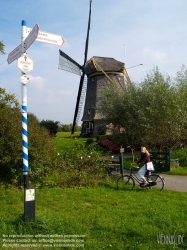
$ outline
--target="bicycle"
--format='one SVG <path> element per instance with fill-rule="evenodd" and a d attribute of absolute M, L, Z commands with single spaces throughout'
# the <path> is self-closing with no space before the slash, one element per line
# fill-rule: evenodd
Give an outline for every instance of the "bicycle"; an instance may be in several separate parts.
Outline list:
<path fill-rule="evenodd" d="M 111 163 L 106 167 L 105 168 L 106 174 L 111 177 L 114 176 L 118 175 L 119 173 L 120 164 L 116 163 Z"/>
<path fill-rule="evenodd" d="M 145 177 L 148 183 L 145 187 L 142 182 L 142 181 L 137 175 L 137 173 L 134 173 L 133 168 L 139 168 L 132 164 L 131 163 L 132 167 L 130 169 L 130 174 L 125 174 L 120 177 L 117 181 L 117 188 L 123 190 L 130 190 L 134 189 L 135 185 L 135 182 L 137 182 L 141 188 L 152 189 L 156 189 L 162 191 L 164 187 L 165 183 L 164 178 L 159 175 L 159 174 L 146 171 Z"/>

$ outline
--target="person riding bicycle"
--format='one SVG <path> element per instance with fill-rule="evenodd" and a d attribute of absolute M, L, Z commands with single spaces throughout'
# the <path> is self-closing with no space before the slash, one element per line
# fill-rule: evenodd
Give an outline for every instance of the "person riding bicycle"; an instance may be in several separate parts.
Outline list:
<path fill-rule="evenodd" d="M 150 158 L 150 154 L 146 148 L 147 147 L 143 147 L 142 145 L 141 150 L 141 157 L 137 163 L 140 168 L 137 174 L 138 174 L 139 178 L 141 178 L 143 182 L 144 183 L 140 185 L 145 186 L 149 185 L 148 184 L 148 183 L 145 178 L 144 176 L 147 170 L 146 166 L 146 162 L 147 163 L 151 161 Z"/>

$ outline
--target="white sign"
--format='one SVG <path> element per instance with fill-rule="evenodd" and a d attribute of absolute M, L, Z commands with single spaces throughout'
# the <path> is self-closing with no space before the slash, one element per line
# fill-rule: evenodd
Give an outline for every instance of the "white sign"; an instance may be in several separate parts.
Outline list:
<path fill-rule="evenodd" d="M 24 84 L 28 84 L 30 80 L 28 76 L 26 75 L 22 75 L 21 78 L 21 83 Z"/>
<path fill-rule="evenodd" d="M 12 63 L 12 62 L 21 56 L 22 52 L 22 48 L 21 43 L 19 46 L 15 48 L 12 52 L 9 53 L 7 60 L 8 64 Z"/>
<path fill-rule="evenodd" d="M 17 65 L 20 70 L 21 68 L 21 71 L 25 73 L 29 72 L 33 70 L 33 60 L 31 59 L 26 55 L 23 56 L 19 58 L 18 59 L 18 65 Z"/>
<path fill-rule="evenodd" d="M 35 41 L 37 41 L 51 44 L 55 45 L 62 46 L 65 42 L 64 38 L 60 35 L 46 32 L 44 31 L 39 30 L 38 33 L 38 35 Z M 28 33 L 31 32 L 32 29 L 31 28 L 27 28 L 27 31 Z"/>
<path fill-rule="evenodd" d="M 35 189 L 26 189 L 25 192 L 25 199 L 26 203 L 28 201 L 34 201 L 35 199 Z"/>
<path fill-rule="evenodd" d="M 35 40 L 37 38 L 38 34 L 39 28 L 38 24 L 36 24 L 30 33 L 24 41 L 25 46 L 25 50 L 27 50 Z"/>

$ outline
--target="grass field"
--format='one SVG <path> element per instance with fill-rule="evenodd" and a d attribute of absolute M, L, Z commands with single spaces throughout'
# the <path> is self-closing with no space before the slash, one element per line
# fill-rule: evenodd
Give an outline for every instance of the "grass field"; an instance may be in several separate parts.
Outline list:
<path fill-rule="evenodd" d="M 160 192 L 152 190 L 138 189 L 134 191 L 125 191 L 116 190 L 115 183 L 111 182 L 106 186 L 94 188 L 85 188 L 63 189 L 54 188 L 50 189 L 38 189 L 36 192 L 36 217 L 35 222 L 30 222 L 24 223 L 22 218 L 23 210 L 23 190 L 19 190 L 13 189 L 5 190 L 1 188 L 0 225 L 1 236 L 4 244 L 8 244 L 5 240 L 12 239 L 9 235 L 14 235 L 16 241 L 18 239 L 16 235 L 29 235 L 24 240 L 36 240 L 35 244 L 44 244 L 43 247 L 37 247 L 37 249 L 82 249 L 83 244 L 85 249 L 112 249 L 116 250 L 141 249 L 150 249 L 154 250 L 159 249 L 187 249 L 187 206 L 186 193 L 164 190 Z M 76 235 L 82 235 L 77 238 L 79 247 L 55 247 L 54 245 L 59 243 L 51 242 L 56 239 L 61 240 L 61 244 L 65 244 L 65 238 L 70 244 Z M 2 249 L 12 249 L 12 248 L 5 248 L 2 244 Z M 173 244 L 170 237 L 174 237 Z M 38 241 L 44 240 L 42 243 Z M 24 249 L 32 249 L 31 247 Z M 51 245 L 47 247 L 46 244 Z M 21 249 L 19 247 L 14 249 Z"/>
<path fill-rule="evenodd" d="M 186 193 L 167 190 L 159 191 L 142 189 L 138 187 L 131 191 L 122 191 L 116 189 L 116 181 L 109 178 L 99 185 L 93 188 L 89 187 L 65 188 L 36 188 L 36 204 L 35 221 L 25 223 L 23 215 L 24 211 L 24 189 L 11 188 L 7 189 L 0 185 L 0 198 L 1 202 L 0 211 L 0 234 L 1 236 L 0 249 L 28 249 L 26 250 L 39 249 L 43 250 L 52 249 L 79 249 L 94 250 L 110 249 L 115 250 L 153 250 L 187 249 L 187 204 Z M 78 140 L 82 143 L 86 142 L 85 138 L 72 137 L 66 134 L 66 139 L 62 134 L 58 135 L 54 140 L 57 146 L 57 150 L 67 150 Z M 130 158 L 124 161 L 127 166 L 132 162 Z"/>

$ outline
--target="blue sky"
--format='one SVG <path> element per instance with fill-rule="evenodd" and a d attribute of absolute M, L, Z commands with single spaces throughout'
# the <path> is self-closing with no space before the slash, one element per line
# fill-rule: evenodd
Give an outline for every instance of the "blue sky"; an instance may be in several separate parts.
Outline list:
<path fill-rule="evenodd" d="M 5 45 L 6 56 L 0 55 L 0 87 L 5 88 L 8 92 L 15 93 L 21 105 L 21 85 L 20 81 L 21 71 L 17 67 L 17 60 L 8 65 L 7 61 L 7 57 L 9 53 L 21 43 L 21 21 L 25 19 L 28 27 L 33 28 L 37 22 L 40 30 L 56 34 L 60 34 L 65 39 L 65 43 L 62 47 L 38 42 L 34 42 L 27 51 L 28 56 L 34 61 L 34 71 L 29 73 L 30 78 L 30 82 L 27 86 L 28 111 L 34 114 L 40 119 L 48 119 L 58 121 L 64 124 L 68 124 L 73 122 L 73 118 L 79 83 L 79 76 L 58 69 L 59 55 L 59 48 L 66 53 L 80 64 L 83 64 L 86 34 L 87 30 L 89 9 L 89 0 L 40 0 L 34 1 L 12 0 L 0 0 L 0 39 Z M 92 0 L 92 14 L 90 36 L 88 54 L 88 59 L 94 56 L 112 57 L 126 64 L 126 68 L 142 63 L 144 65 L 127 70 L 130 77 L 133 81 L 141 82 L 149 71 L 158 66 L 161 72 L 174 76 L 183 64 L 187 66 L 187 0 L 181 0 Z"/>

